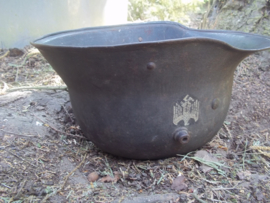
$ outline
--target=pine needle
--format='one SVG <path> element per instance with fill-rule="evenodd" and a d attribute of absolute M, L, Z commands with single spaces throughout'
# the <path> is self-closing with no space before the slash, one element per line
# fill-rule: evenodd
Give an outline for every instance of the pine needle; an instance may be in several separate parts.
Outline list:
<path fill-rule="evenodd" d="M 218 171 L 217 172 L 221 175 L 225 177 L 226 173 L 226 172 L 221 169 L 221 167 L 229 168 L 231 168 L 221 163 L 212 161 L 207 161 L 201 158 L 197 157 L 192 157 L 188 156 L 188 154 L 186 155 L 176 155 L 179 156 L 183 156 L 183 159 L 181 161 L 185 159 L 185 158 L 189 158 L 197 161 L 214 169 Z"/>
<path fill-rule="evenodd" d="M 262 150 L 269 151 L 270 151 L 270 147 L 266 146 L 252 146 L 249 148 L 256 150 L 258 150 L 260 154 L 261 154 L 270 158 L 270 153 L 262 151 Z"/>

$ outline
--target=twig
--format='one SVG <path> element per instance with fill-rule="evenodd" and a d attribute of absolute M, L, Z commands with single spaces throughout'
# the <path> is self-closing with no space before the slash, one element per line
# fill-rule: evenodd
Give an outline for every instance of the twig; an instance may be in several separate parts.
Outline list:
<path fill-rule="evenodd" d="M 105 157 L 105 161 L 104 161 L 106 166 L 107 166 L 110 172 L 110 176 L 113 177 L 114 177 L 114 174 L 111 168 L 106 156 Z"/>
<path fill-rule="evenodd" d="M 246 138 L 246 141 L 244 153 L 242 160 L 243 160 L 243 170 L 245 170 L 245 162 L 246 150 L 248 142 Z"/>
<path fill-rule="evenodd" d="M 262 150 L 258 150 L 259 152 L 265 156 L 269 157 L 270 159 L 270 153 L 264 152 Z"/>
<path fill-rule="evenodd" d="M 236 188 L 237 186 L 238 185 L 235 186 L 231 188 L 222 188 L 224 187 L 218 188 L 212 188 L 212 190 L 215 190 L 213 191 L 218 190 L 232 190 Z"/>
<path fill-rule="evenodd" d="M 4 184 L 5 183 L 1 183 L 2 186 L 3 184 L 3 186 L 8 188 L 11 189 L 13 188 L 9 186 Z"/>
<path fill-rule="evenodd" d="M 4 55 L 0 56 L 0 60 L 5 57 L 10 53 L 9 49 Z"/>
<path fill-rule="evenodd" d="M 133 164 L 133 165 L 135 169 L 138 173 L 142 173 L 141 172 L 137 167 L 134 161 Z"/>
<path fill-rule="evenodd" d="M 266 166 L 268 169 L 270 166 L 270 165 L 262 156 L 261 158 L 262 161 Z"/>
<path fill-rule="evenodd" d="M 210 181 L 206 179 L 202 178 L 201 179 L 209 183 L 214 184 L 219 184 L 221 182 L 215 181 Z"/>
<path fill-rule="evenodd" d="M 30 53 L 28 54 L 23 56 L 22 58 L 25 57 L 22 63 L 20 64 L 15 64 L 9 63 L 9 66 L 17 68 L 16 73 L 15 82 L 17 82 L 19 74 L 19 68 L 21 68 L 25 65 L 26 61 L 30 56 L 35 54 L 36 53 L 32 54 L 34 53 Z"/>
<path fill-rule="evenodd" d="M 235 153 L 235 155 L 242 155 L 244 151 L 240 151 L 239 153 Z M 245 153 L 248 154 L 260 154 L 258 153 Z M 252 151 L 252 149 L 248 149 L 250 150 L 246 150 L 246 152 Z"/>
<path fill-rule="evenodd" d="M 19 70 L 20 67 L 15 67 L 17 68 L 16 73 L 15 80 L 16 84 L 18 82 Z"/>
<path fill-rule="evenodd" d="M 69 177 L 83 164 L 85 160 L 86 156 L 86 153 L 83 159 L 80 164 L 69 173 L 65 178 L 64 182 L 60 188 L 60 189 L 57 190 L 49 194 L 47 194 L 41 202 L 41 203 L 45 203 L 47 202 L 47 198 L 48 199 L 54 195 L 62 191 L 65 186 L 66 183 Z"/>
<path fill-rule="evenodd" d="M 261 150 L 263 150 L 270 151 L 270 147 L 266 146 L 252 146 L 249 148 L 254 149 L 255 149 L 259 151 L 259 153 L 264 155 L 265 156 L 269 157 L 270 159 L 270 153 L 268 153 Z"/>
<path fill-rule="evenodd" d="M 194 198 L 198 200 L 199 202 L 203 203 L 207 203 L 207 202 L 201 199 L 195 194 L 193 194 Z"/>
<path fill-rule="evenodd" d="M 197 196 L 197 191 L 195 190 L 193 194 L 194 198 L 200 202 L 203 203 L 207 203 L 207 202 L 201 199 Z"/>
<path fill-rule="evenodd" d="M 224 122 L 223 124 L 224 126 L 229 135 L 229 136 L 232 140 L 232 136 L 230 131 L 228 127 Z"/>
<path fill-rule="evenodd" d="M 104 196 L 94 196 L 94 200 L 96 203 L 111 202 L 113 200 L 112 197 L 107 197 L 107 198 Z"/>
<path fill-rule="evenodd" d="M 9 63 L 9 66 L 14 67 L 20 68 L 24 66 L 27 60 L 28 59 L 33 55 L 37 54 L 40 52 L 35 52 L 31 53 L 31 52 L 27 54 L 24 54 L 20 59 L 20 60 L 23 59 L 22 63 L 20 64 L 15 64 Z"/>
<path fill-rule="evenodd" d="M 266 150 L 270 151 L 270 147 L 266 146 L 252 146 L 249 148 L 253 149 L 262 150 Z"/>
<path fill-rule="evenodd" d="M 162 174 L 161 172 L 161 177 L 160 178 L 157 182 L 157 185 L 163 180 L 164 176 L 163 172 Z"/>
<path fill-rule="evenodd" d="M 114 175 L 111 167 L 110 164 L 107 159 L 107 156 L 105 156 L 105 164 L 108 168 L 109 169 L 111 174 L 110 174 L 114 179 Z"/>
<path fill-rule="evenodd" d="M 19 136 L 32 137 L 36 137 L 36 135 L 25 135 L 16 133 L 10 132 L 0 129 L 2 131 L 6 133 L 15 135 Z"/>
<path fill-rule="evenodd" d="M 79 135 L 75 135 L 63 132 L 58 130 L 47 123 L 41 119 L 34 115 L 34 117 L 40 121 L 45 124 L 46 127 L 49 127 L 55 131 L 59 133 L 64 134 L 68 136 L 73 137 L 84 139 L 87 139 L 84 137 Z"/>
<path fill-rule="evenodd" d="M 223 167 L 228 168 L 231 168 L 227 166 L 218 162 L 211 161 L 207 161 L 201 158 L 197 157 L 191 157 L 187 156 L 189 155 L 189 153 L 185 155 L 181 155 L 177 154 L 177 156 L 183 156 L 184 158 L 183 157 L 181 161 L 186 158 L 189 158 L 200 162 L 205 165 L 210 166 L 212 168 L 216 169 L 220 175 L 225 176 L 226 174 L 227 173 L 219 168 Z"/>
<path fill-rule="evenodd" d="M 81 167 L 81 166 L 84 162 L 86 157 L 86 153 L 84 157 L 83 158 L 83 159 L 80 164 L 69 173 L 65 178 L 65 180 L 63 184 L 59 190 L 57 191 L 59 192 L 63 190 L 68 179 L 77 169 Z"/>
<path fill-rule="evenodd" d="M 222 201 L 214 199 L 208 198 L 205 199 L 215 202 L 224 203 L 228 203 L 226 201 Z"/>
<path fill-rule="evenodd" d="M 23 158 L 8 150 L 7 150 L 9 153 L 24 161 L 29 164 L 33 166 L 34 167 L 38 167 L 34 165 Z"/>
<path fill-rule="evenodd" d="M 149 189 L 155 185 L 156 185 L 157 181 L 155 178 L 153 182 L 150 186 L 146 187 L 145 188 L 145 189 Z"/>
<path fill-rule="evenodd" d="M 206 24 L 208 23 L 209 25 L 209 22 L 207 22 L 207 17 L 208 19 L 211 10 L 212 10 L 216 3 L 216 0 L 213 0 L 213 2 L 211 6 L 210 5 L 210 1 L 208 1 L 208 6 L 207 11 L 203 16 L 203 21 L 200 25 L 200 29 L 206 29 L 208 28 Z"/>
<path fill-rule="evenodd" d="M 62 106 L 63 108 L 66 113 L 70 119 L 73 124 L 74 121 L 64 106 L 63 104 Z"/>
<path fill-rule="evenodd" d="M 9 203 L 13 202 L 14 196 L 10 198 L 8 202 Z"/>
<path fill-rule="evenodd" d="M 64 90 L 68 91 L 68 90 L 67 86 L 21 86 L 23 87 L 12 88 L 5 91 L 10 92 L 11 92 L 19 90 L 29 90 L 33 89 L 46 90 Z"/>
<path fill-rule="evenodd" d="M 194 151 L 190 152 L 185 155 L 177 155 L 179 156 L 183 156 L 183 158 L 179 161 L 181 162 L 185 160 L 186 158 L 190 158 L 188 155 L 192 153 Z"/>
<path fill-rule="evenodd" d="M 187 192 L 181 191 L 177 192 L 180 194 L 184 194 L 188 196 L 190 196 L 192 194 Z"/>
<path fill-rule="evenodd" d="M 204 178 L 203 177 L 199 171 L 196 172 L 198 173 L 200 177 L 197 177 L 200 179 L 212 184 L 218 184 L 221 182 L 217 181 L 210 181 Z"/>
<path fill-rule="evenodd" d="M 42 201 L 40 202 L 42 203 L 46 203 L 47 202 L 47 198 L 48 200 L 49 198 L 59 192 L 57 191 L 55 191 L 51 193 L 46 195 Z"/>
<path fill-rule="evenodd" d="M 122 174 L 122 177 L 125 178 L 125 173 L 120 166 L 120 170 Z M 121 180 L 122 180 L 122 179 L 121 178 Z"/>
<path fill-rule="evenodd" d="M 68 199 L 71 194 L 75 192 L 72 190 L 71 190 L 67 196 L 66 199 Z"/>
<path fill-rule="evenodd" d="M 0 94 L 5 92 L 8 88 L 7 82 L 6 84 L 4 81 L 0 81 L 3 83 L 3 88 L 4 89 L 0 90 Z"/>
<path fill-rule="evenodd" d="M 24 187 L 26 183 L 26 179 L 24 179 L 24 180 L 21 187 L 20 188 L 14 198 L 15 199 L 17 199 L 21 196 L 23 188 Z"/>
<path fill-rule="evenodd" d="M 124 200 L 125 196 L 121 196 L 121 197 L 118 202 L 119 203 L 120 203 Z"/>

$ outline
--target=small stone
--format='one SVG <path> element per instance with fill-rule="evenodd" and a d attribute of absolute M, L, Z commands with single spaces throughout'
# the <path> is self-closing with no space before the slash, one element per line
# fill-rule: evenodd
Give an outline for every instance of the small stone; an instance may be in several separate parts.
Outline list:
<path fill-rule="evenodd" d="M 246 171 L 242 171 L 237 173 L 238 179 L 241 180 L 245 180 L 243 179 L 249 180 L 251 175 L 251 172 L 247 170 Z"/>
<path fill-rule="evenodd" d="M 142 176 L 145 177 L 149 176 L 145 173 L 143 172 L 142 172 Z"/>
<path fill-rule="evenodd" d="M 264 194 L 259 190 L 258 189 L 255 193 L 256 198 L 258 201 L 262 201 L 264 198 Z"/>
<path fill-rule="evenodd" d="M 52 181 L 47 181 L 43 184 L 48 185 L 54 185 L 54 182 Z"/>
<path fill-rule="evenodd" d="M 42 106 L 37 106 L 36 109 L 42 111 L 40 110 L 44 110 L 46 108 Z"/>
<path fill-rule="evenodd" d="M 97 172 L 93 172 L 89 174 L 87 178 L 89 182 L 94 182 L 98 180 L 99 176 Z"/>
<path fill-rule="evenodd" d="M 181 176 L 179 176 L 176 178 L 174 180 L 171 186 L 171 189 L 178 191 L 184 190 L 188 187 L 187 186 L 184 182 L 185 182 L 185 178 L 182 174 Z"/>
<path fill-rule="evenodd" d="M 187 200 L 187 195 L 185 194 L 180 194 L 180 202 L 183 201 L 183 202 Z"/>
<path fill-rule="evenodd" d="M 229 159 L 234 159 L 236 157 L 234 155 L 229 153 L 230 154 L 227 154 L 226 158 Z"/>

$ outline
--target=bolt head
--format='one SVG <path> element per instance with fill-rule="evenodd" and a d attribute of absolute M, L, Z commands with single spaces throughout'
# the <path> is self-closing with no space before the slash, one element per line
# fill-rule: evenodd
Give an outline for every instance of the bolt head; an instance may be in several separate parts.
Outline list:
<path fill-rule="evenodd" d="M 149 62 L 147 65 L 147 69 L 150 70 L 152 70 L 156 68 L 156 64 L 153 62 Z"/>
<path fill-rule="evenodd" d="M 181 144 L 185 144 L 189 142 L 190 138 L 190 136 L 186 128 L 182 127 L 181 127 L 177 129 L 176 129 L 174 133 L 173 134 L 174 139 L 180 143 Z"/>

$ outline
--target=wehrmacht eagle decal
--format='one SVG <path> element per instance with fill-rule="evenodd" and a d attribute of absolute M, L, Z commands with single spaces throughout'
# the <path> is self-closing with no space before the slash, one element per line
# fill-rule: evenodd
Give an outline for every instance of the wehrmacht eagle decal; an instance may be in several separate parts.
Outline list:
<path fill-rule="evenodd" d="M 191 125 L 190 124 L 198 121 L 199 117 L 199 101 L 195 99 L 188 95 L 186 95 L 182 101 L 176 103 L 173 107 L 173 123 L 176 125 L 178 125 L 182 120 L 182 124 L 185 126 Z"/>

